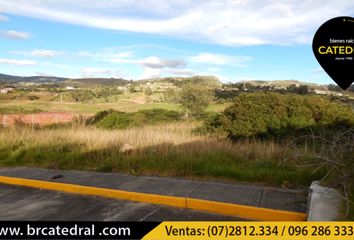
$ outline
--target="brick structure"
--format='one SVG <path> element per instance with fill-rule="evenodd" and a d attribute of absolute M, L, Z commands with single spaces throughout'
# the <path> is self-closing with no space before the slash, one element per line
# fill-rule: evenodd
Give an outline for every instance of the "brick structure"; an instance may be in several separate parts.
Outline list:
<path fill-rule="evenodd" d="M 17 122 L 23 123 L 31 125 L 45 125 L 71 122 L 75 117 L 79 117 L 80 115 L 71 113 L 61 112 L 43 112 L 45 113 L 23 114 L 4 114 L 0 115 L 0 124 L 3 126 L 12 126 Z M 91 116 L 89 115 L 81 115 L 85 118 Z"/>

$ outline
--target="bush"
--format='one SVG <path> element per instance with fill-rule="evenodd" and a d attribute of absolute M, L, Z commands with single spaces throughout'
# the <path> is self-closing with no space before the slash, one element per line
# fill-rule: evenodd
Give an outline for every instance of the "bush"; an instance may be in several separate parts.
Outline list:
<path fill-rule="evenodd" d="M 152 124 L 162 122 L 176 121 L 181 120 L 182 115 L 180 112 L 167 110 L 161 109 L 151 109 L 149 110 L 141 110 L 134 114 L 136 116 L 143 115 L 147 123 L 151 123 Z"/>
<path fill-rule="evenodd" d="M 333 102 L 326 98 L 318 96 L 303 96 L 291 94 L 267 93 L 244 93 L 235 98 L 232 105 L 225 109 L 223 113 L 211 120 L 205 121 L 204 127 L 211 133 L 223 131 L 231 138 L 240 138 L 256 136 L 277 136 L 290 134 L 300 129 L 307 129 L 313 127 L 322 127 L 347 123 L 352 126 L 354 123 L 354 115 L 353 111 L 349 106 Z"/>
<path fill-rule="evenodd" d="M 40 99 L 38 96 L 34 95 L 31 95 L 27 97 L 28 99 L 32 101 Z"/>
<path fill-rule="evenodd" d="M 115 111 L 111 109 L 109 110 L 101 111 L 97 113 L 93 116 L 87 119 L 86 122 L 87 125 L 94 124 L 98 123 L 100 121 L 109 114 L 115 112 Z"/>
<path fill-rule="evenodd" d="M 145 91 L 145 95 L 149 96 L 153 94 L 153 92 L 151 88 L 149 86 Z"/>
<path fill-rule="evenodd" d="M 75 90 L 70 93 L 73 100 L 77 102 L 87 102 L 92 101 L 95 97 L 94 93 L 90 90 Z"/>
<path fill-rule="evenodd" d="M 132 119 L 131 114 L 123 112 L 117 111 L 115 111 L 110 113 L 97 122 L 97 126 L 101 128 L 110 129 L 122 129 L 130 127 L 134 125 L 135 125 L 135 123 Z"/>
<path fill-rule="evenodd" d="M 225 137 L 226 133 L 226 132 L 223 128 L 221 121 L 220 123 L 220 118 L 221 114 L 219 113 L 214 113 L 206 112 L 209 114 L 206 114 L 206 113 L 202 115 L 202 119 L 204 123 L 202 126 L 195 128 L 192 132 L 193 134 L 198 135 L 207 135 L 215 137 Z"/>
<path fill-rule="evenodd" d="M 89 124 L 93 124 L 100 128 L 111 129 L 122 129 L 135 126 L 140 126 L 148 124 L 154 124 L 164 122 L 173 122 L 181 120 L 182 116 L 180 112 L 161 109 L 153 109 L 149 110 L 140 110 L 134 113 L 128 113 L 117 111 L 110 110 L 97 113 L 95 116 L 88 121 Z"/>
<path fill-rule="evenodd" d="M 180 100 L 180 96 L 178 92 L 172 89 L 167 89 L 165 93 L 164 94 L 164 101 L 168 103 L 177 104 L 179 103 L 181 99 Z"/>

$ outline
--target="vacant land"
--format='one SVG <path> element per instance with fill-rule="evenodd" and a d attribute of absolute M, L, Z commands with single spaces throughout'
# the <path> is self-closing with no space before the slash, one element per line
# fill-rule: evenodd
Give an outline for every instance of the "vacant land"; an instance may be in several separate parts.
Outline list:
<path fill-rule="evenodd" d="M 121 111 L 132 112 L 143 109 L 148 109 L 161 108 L 169 110 L 181 110 L 178 106 L 174 104 L 162 103 L 140 104 L 128 103 L 93 103 L 85 103 L 65 102 L 43 101 L 26 101 L 8 100 L 6 101 L 2 100 L 0 107 L 0 112 L 8 114 L 15 113 L 21 113 L 44 112 L 62 112 L 85 113 L 96 113 L 103 110 L 112 109 Z"/>
<path fill-rule="evenodd" d="M 217 178 L 221 180 L 238 181 L 244 181 L 291 186 L 308 186 L 312 180 L 323 178 L 325 173 L 321 171 L 312 173 L 313 169 L 303 169 L 281 161 L 295 153 L 290 149 L 271 141 L 264 141 L 252 140 L 235 142 L 225 139 L 213 139 L 203 136 L 193 135 L 192 130 L 200 124 L 196 122 L 182 122 L 177 123 L 110 131 L 87 127 L 72 127 L 64 129 L 46 129 L 16 128 L 2 129 L 0 136 L 0 166 L 32 166 L 65 169 L 71 169 L 101 171 L 113 171 L 134 174 L 173 176 L 182 176 L 190 178 Z M 122 145 L 127 143 L 133 146 L 134 150 L 129 153 L 120 153 L 119 150 Z"/>
<path fill-rule="evenodd" d="M 181 111 L 181 106 L 176 104 L 168 103 L 152 103 L 138 104 L 126 102 L 110 103 L 84 103 L 66 102 L 44 101 L 33 101 L 25 100 L 27 101 L 11 100 L 0 100 L 0 113 L 5 114 L 12 114 L 44 112 L 70 112 L 78 114 L 93 114 L 104 110 L 111 109 L 119 111 L 130 112 L 135 112 L 139 110 L 154 109 L 158 108 L 162 109 L 171 110 Z M 207 109 L 207 111 L 221 111 L 229 104 L 210 104 Z"/>
<path fill-rule="evenodd" d="M 64 85 L 58 88 L 38 86 L 30 87 L 19 85 L 12 92 L 0 96 L 0 114 L 19 114 L 49 112 L 67 112 L 76 115 L 96 115 L 88 119 L 78 118 L 68 124 L 49 126 L 28 126 L 22 123 L 10 128 L 0 128 L 0 166 L 29 166 L 59 169 L 69 169 L 110 172 L 119 172 L 137 175 L 148 175 L 171 176 L 235 182 L 249 182 L 276 185 L 286 188 L 296 188 L 307 187 L 315 180 L 320 180 L 327 185 L 339 189 L 347 199 L 353 199 L 354 194 L 353 135 L 354 117 L 352 95 L 343 95 L 339 92 L 326 92 L 327 96 L 320 96 L 308 87 L 292 85 L 280 89 L 267 86 L 261 87 L 242 84 L 207 84 L 194 82 L 204 79 L 193 78 L 182 81 L 171 79 L 166 82 L 143 82 L 135 84 L 128 84 L 123 87 L 113 86 L 82 86 L 68 91 Z M 124 153 L 120 151 L 124 144 L 130 144 L 134 150 Z M 351 219 L 354 214 L 351 207 Z"/>

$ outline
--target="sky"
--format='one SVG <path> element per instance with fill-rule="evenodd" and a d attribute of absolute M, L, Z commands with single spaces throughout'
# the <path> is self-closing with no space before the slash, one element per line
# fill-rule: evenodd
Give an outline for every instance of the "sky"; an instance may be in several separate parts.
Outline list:
<path fill-rule="evenodd" d="M 249 0 L 104 0 L 0 0 L 0 73 L 21 76 L 56 76 L 73 78 L 90 77 L 113 77 L 137 80 L 157 77 L 176 76 L 211 75 L 217 76 L 222 82 L 234 82 L 246 80 L 296 80 L 321 84 L 334 83 L 321 68 L 314 56 L 311 45 L 314 34 L 321 24 L 334 17 L 343 16 L 354 16 L 354 0 L 265 0 L 261 1 Z"/>

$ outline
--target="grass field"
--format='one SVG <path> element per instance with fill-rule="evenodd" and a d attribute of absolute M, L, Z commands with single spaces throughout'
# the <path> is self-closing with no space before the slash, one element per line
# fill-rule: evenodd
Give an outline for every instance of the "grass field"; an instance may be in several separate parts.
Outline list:
<path fill-rule="evenodd" d="M 153 103 L 137 104 L 128 102 L 108 103 L 85 103 L 65 102 L 45 101 L 15 100 L 0 100 L 0 114 L 30 113 L 37 112 L 71 112 L 80 114 L 88 113 L 92 114 L 96 113 L 100 111 L 111 109 L 116 110 L 127 112 L 135 112 L 139 110 L 148 109 L 154 109 L 159 108 L 169 110 L 174 110 L 181 111 L 182 109 L 180 105 L 167 103 Z M 207 111 L 221 111 L 228 105 L 224 104 L 211 104 L 207 109 Z"/>
<path fill-rule="evenodd" d="M 169 176 L 181 176 L 189 178 L 202 178 L 232 181 L 245 181 L 259 183 L 281 185 L 285 183 L 289 186 L 307 186 L 314 180 L 322 177 L 325 173 L 320 171 L 312 173 L 310 168 L 300 169 L 290 164 L 278 165 L 283 159 L 292 154 L 289 149 L 272 141 L 260 141 L 254 140 L 234 142 L 225 139 L 221 140 L 211 139 L 204 136 L 196 136 L 190 131 L 200 124 L 196 122 L 181 122 L 177 123 L 110 131 L 87 127 L 70 127 L 63 129 L 33 129 L 24 127 L 3 129 L 0 130 L 0 166 L 31 166 L 61 169 L 71 169 L 97 171 L 120 172 L 134 174 Z M 126 143 L 131 144 L 135 149 L 132 153 L 124 154 L 119 152 L 119 148 Z"/>
<path fill-rule="evenodd" d="M 162 108 L 170 110 L 178 110 L 179 108 L 177 105 L 164 103 L 139 104 L 129 103 L 119 104 L 121 103 L 93 103 L 95 104 L 87 103 L 63 102 L 41 101 L 23 101 L 10 100 L 6 101 L 0 101 L 0 113 L 26 113 L 42 111 L 43 112 L 62 112 L 85 113 L 95 113 L 104 110 L 111 109 L 129 112 L 133 112 L 137 111 L 141 109 L 147 109 Z"/>

